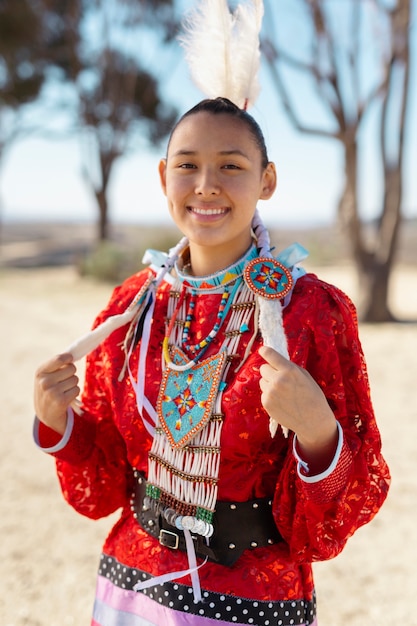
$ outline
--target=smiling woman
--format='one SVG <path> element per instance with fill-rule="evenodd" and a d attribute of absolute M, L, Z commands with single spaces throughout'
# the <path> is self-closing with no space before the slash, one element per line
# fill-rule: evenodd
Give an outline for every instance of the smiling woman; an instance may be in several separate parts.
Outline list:
<path fill-rule="evenodd" d="M 264 165 L 264 154 L 259 150 L 257 138 L 247 120 L 248 116 L 227 100 L 205 101 L 187 114 L 173 132 L 168 148 L 167 158 L 161 161 L 159 169 L 162 187 L 167 198 L 171 216 L 178 227 L 188 238 L 193 260 L 193 268 L 196 274 L 210 274 L 230 264 L 247 250 L 251 241 L 251 225 L 257 201 L 271 198 L 276 186 L 275 164 L 268 162 Z"/>
<path fill-rule="evenodd" d="M 348 298 L 336 288 L 307 273 L 298 265 L 306 253 L 298 244 L 273 255 L 268 233 L 257 210 L 257 200 L 272 197 L 276 186 L 275 165 L 268 161 L 262 133 L 252 117 L 225 97 L 205 100 L 188 112 L 173 129 L 166 157 L 158 168 L 171 216 L 185 237 L 167 254 L 149 251 L 150 268 L 132 276 L 116 289 L 104 311 L 97 317 L 94 330 L 65 351 L 39 367 L 35 379 L 35 438 L 40 447 L 56 457 L 58 474 L 66 500 L 81 514 L 97 519 L 122 508 L 121 517 L 104 543 L 92 624 L 197 626 L 228 624 L 268 626 L 317 625 L 311 562 L 336 557 L 355 530 L 373 518 L 387 496 L 389 477 L 372 408 L 354 308 Z M 77 399 L 80 390 L 74 362 L 89 352 L 81 404 Z"/>
<path fill-rule="evenodd" d="M 355 529 L 371 519 L 386 497 L 389 475 L 380 453 L 380 439 L 373 415 L 353 307 L 344 294 L 297 267 L 304 253 L 296 246 L 272 258 L 267 234 L 256 210 L 257 199 L 273 194 L 276 181 L 273 163 L 263 167 L 261 153 L 246 122 L 234 117 L 235 105 L 223 100 L 223 113 L 210 112 L 219 102 L 205 101 L 204 110 L 185 117 L 174 131 L 166 159 L 160 163 L 161 182 L 173 220 L 186 236 L 169 256 L 151 255 L 155 268 L 138 273 L 116 290 L 107 308 L 97 319 L 94 343 L 99 346 L 89 355 L 81 411 L 70 407 L 80 391 L 73 361 L 86 351 L 84 340 L 39 368 L 36 378 L 36 438 L 41 447 L 58 458 L 58 473 L 66 499 L 81 513 L 95 519 L 123 507 L 121 519 L 104 544 L 93 624 L 104 624 L 129 614 L 129 624 L 144 624 L 151 615 L 154 624 L 209 624 L 212 620 L 242 624 L 295 624 L 315 624 L 315 598 L 310 562 L 335 557 Z"/>

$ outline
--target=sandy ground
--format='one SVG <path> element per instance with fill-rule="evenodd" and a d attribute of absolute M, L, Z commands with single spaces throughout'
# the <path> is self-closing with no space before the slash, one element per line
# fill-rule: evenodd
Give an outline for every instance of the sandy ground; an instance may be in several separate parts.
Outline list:
<path fill-rule="evenodd" d="M 88 626 L 94 593 L 96 571 L 101 545 L 114 520 L 108 519 L 95 522 L 82 518 L 64 503 L 56 481 L 52 459 L 37 450 L 32 441 L 32 377 L 37 364 L 59 351 L 86 330 L 110 294 L 110 287 L 79 279 L 71 267 L 26 270 L 6 269 L 0 272 L 0 382 L 1 386 L 0 463 L 2 482 L 0 501 L 1 560 L 0 625 L 5 626 Z M 361 337 L 367 358 L 375 406 L 384 443 L 384 452 L 392 470 L 393 482 L 388 500 L 376 519 L 351 539 L 342 555 L 332 561 L 315 565 L 320 626 L 360 626 L 417 625 L 414 603 L 417 587 L 417 527 L 414 508 L 417 502 L 417 326 L 413 324 L 361 326 Z M 393 293 L 396 313 L 417 319 L 417 269 L 402 267 L 396 271 Z M 336 283 L 355 298 L 354 282 L 349 267 L 320 270 L 322 277 Z"/>

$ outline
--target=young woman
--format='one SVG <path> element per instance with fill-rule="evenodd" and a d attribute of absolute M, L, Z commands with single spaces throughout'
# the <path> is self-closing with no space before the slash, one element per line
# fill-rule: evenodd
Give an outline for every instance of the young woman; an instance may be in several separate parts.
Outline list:
<path fill-rule="evenodd" d="M 39 446 L 56 457 L 58 474 L 66 500 L 81 514 L 97 519 L 121 508 L 121 516 L 105 542 L 99 572 L 92 625 L 163 625 L 254 624 L 261 625 L 317 624 L 311 562 L 336 557 L 354 531 L 374 517 L 387 495 L 389 478 L 372 409 L 367 376 L 352 303 L 338 289 L 301 270 L 297 264 L 302 255 L 295 246 L 272 258 L 267 233 L 256 210 L 257 200 L 271 198 L 276 186 L 276 169 L 268 159 L 262 133 L 253 118 L 226 99 L 205 100 L 184 115 L 174 129 L 159 170 L 171 217 L 186 237 L 169 257 L 153 254 L 153 266 L 133 276 L 115 290 L 107 308 L 97 317 L 96 326 L 126 311 L 133 299 L 140 304 L 136 318 L 114 331 L 88 358 L 81 411 L 70 406 L 80 393 L 72 354 L 60 354 L 39 368 L 35 380 L 36 436 Z"/>

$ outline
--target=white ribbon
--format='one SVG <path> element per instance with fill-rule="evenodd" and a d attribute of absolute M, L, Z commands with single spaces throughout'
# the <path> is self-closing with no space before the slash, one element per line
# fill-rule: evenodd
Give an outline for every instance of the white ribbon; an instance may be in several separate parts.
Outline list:
<path fill-rule="evenodd" d="M 134 377 L 130 367 L 130 359 L 134 346 L 134 340 L 132 342 L 127 359 L 129 376 L 131 381 L 132 386 L 135 391 L 138 411 L 142 419 L 143 423 L 149 434 L 153 437 L 155 432 L 155 426 L 157 422 L 157 414 L 153 406 L 147 398 L 145 394 L 146 358 L 150 337 L 150 332 L 156 298 L 154 294 L 150 290 L 147 298 L 153 298 L 145 317 L 139 355 L 137 381 Z M 144 416 L 144 409 L 153 422 L 151 424 Z"/>
<path fill-rule="evenodd" d="M 136 583 L 133 588 L 134 591 L 140 591 L 158 585 L 162 585 L 175 579 L 181 578 L 187 575 L 191 576 L 194 599 L 194 603 L 198 603 L 201 602 L 202 598 L 200 582 L 198 574 L 198 570 L 207 563 L 207 557 L 201 565 L 197 565 L 194 543 L 190 531 L 184 528 L 184 533 L 186 544 L 187 553 L 189 568 L 185 570 L 176 571 L 151 578 L 145 581 Z"/>

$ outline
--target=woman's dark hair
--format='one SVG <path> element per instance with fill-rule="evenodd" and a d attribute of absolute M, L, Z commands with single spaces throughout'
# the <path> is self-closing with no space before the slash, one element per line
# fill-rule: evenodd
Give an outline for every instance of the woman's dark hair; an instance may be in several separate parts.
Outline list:
<path fill-rule="evenodd" d="M 171 132 L 168 144 L 168 148 L 172 137 L 176 129 L 181 123 L 185 119 L 190 116 L 201 112 L 207 112 L 214 115 L 219 114 L 225 114 L 230 116 L 243 122 L 251 133 L 261 153 L 262 167 L 266 168 L 269 161 L 264 137 L 261 128 L 252 116 L 244 110 L 240 108 L 227 98 L 219 97 L 213 99 L 207 99 L 203 100 L 193 107 L 182 116 L 175 125 Z"/>

